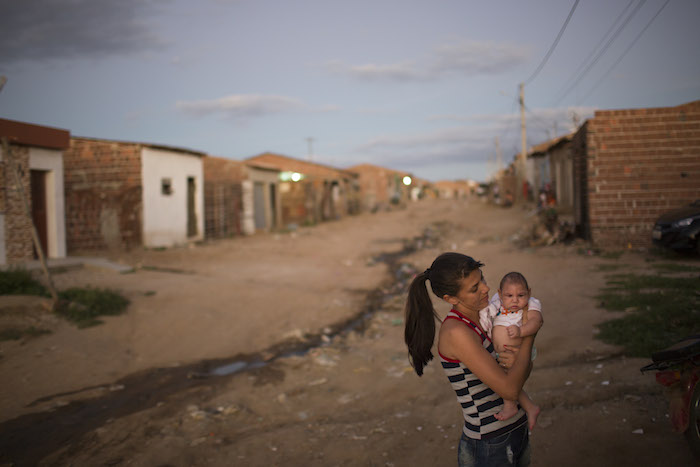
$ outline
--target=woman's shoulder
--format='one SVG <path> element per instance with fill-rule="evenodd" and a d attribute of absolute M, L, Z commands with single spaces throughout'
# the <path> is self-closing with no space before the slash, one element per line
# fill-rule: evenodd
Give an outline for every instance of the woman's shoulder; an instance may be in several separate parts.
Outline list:
<path fill-rule="evenodd" d="M 480 345 L 481 339 L 478 333 L 478 329 L 475 329 L 473 323 L 468 323 L 456 317 L 448 317 L 442 323 L 439 334 L 440 341 L 449 344 L 455 341 L 460 342 L 465 340 L 472 341 Z"/>

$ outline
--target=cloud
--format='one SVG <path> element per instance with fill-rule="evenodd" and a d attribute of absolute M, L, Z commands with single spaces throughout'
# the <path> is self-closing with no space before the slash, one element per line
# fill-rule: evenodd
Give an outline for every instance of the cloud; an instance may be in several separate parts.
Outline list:
<path fill-rule="evenodd" d="M 339 60 L 333 60 L 326 63 L 326 69 L 332 73 L 348 76 L 355 79 L 370 81 L 414 82 L 435 80 L 453 74 L 471 75 L 484 74 L 495 74 L 504 72 L 514 68 L 527 61 L 530 54 L 528 48 L 518 44 L 471 41 L 463 41 L 454 43 L 442 45 L 436 48 L 433 54 L 421 61 L 411 60 L 393 64 L 375 64 L 353 65 L 347 64 Z"/>
<path fill-rule="evenodd" d="M 190 101 L 177 101 L 176 107 L 186 113 L 196 116 L 203 116 L 219 114 L 236 119 L 246 119 L 282 113 L 306 108 L 305 104 L 297 99 L 283 96 L 267 95 L 230 95 L 219 99 Z"/>
<path fill-rule="evenodd" d="M 161 47 L 163 43 L 152 32 L 152 26 L 144 22 L 156 2 L 145 0 L 130 0 L 108 1 L 83 0 L 10 0 L 2 3 L 0 14 L 0 63 L 7 65 L 14 62 L 69 58 L 100 57 L 107 55 L 130 53 Z"/>
<path fill-rule="evenodd" d="M 378 161 L 377 164 L 411 171 L 428 168 L 432 166 L 480 162 L 485 163 L 496 156 L 495 136 L 498 136 L 503 160 L 507 164 L 520 150 L 520 116 L 519 112 L 510 114 L 452 115 L 433 116 L 429 119 L 436 121 L 441 120 L 459 122 L 458 125 L 429 131 L 400 134 L 379 135 L 357 148 L 352 160 Z M 559 136 L 574 130 L 572 118 L 575 113 L 579 117 L 579 125 L 593 115 L 594 109 L 589 107 L 570 107 L 572 108 L 538 109 L 527 113 L 526 117 L 528 142 L 530 146 L 544 142 L 552 138 L 555 125 Z"/>
<path fill-rule="evenodd" d="M 477 74 L 495 74 L 504 72 L 512 69 L 527 61 L 529 57 L 529 49 L 519 44 L 469 41 L 442 45 L 437 48 L 432 67 L 438 74 L 451 73 L 459 73 L 472 75 Z"/>
<path fill-rule="evenodd" d="M 326 63 L 326 68 L 332 73 L 349 76 L 356 79 L 368 81 L 422 81 L 430 78 L 426 73 L 417 69 L 413 63 L 409 62 L 395 64 L 379 65 L 374 64 L 356 65 L 348 65 L 338 60 L 334 60 Z"/>

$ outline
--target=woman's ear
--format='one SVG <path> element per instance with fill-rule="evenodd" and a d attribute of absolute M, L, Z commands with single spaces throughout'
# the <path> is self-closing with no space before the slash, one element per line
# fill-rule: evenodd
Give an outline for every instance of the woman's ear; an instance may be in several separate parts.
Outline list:
<path fill-rule="evenodd" d="M 443 295 L 442 299 L 453 306 L 456 306 L 459 301 L 456 297 L 450 295 L 444 294 L 446 295 Z"/>

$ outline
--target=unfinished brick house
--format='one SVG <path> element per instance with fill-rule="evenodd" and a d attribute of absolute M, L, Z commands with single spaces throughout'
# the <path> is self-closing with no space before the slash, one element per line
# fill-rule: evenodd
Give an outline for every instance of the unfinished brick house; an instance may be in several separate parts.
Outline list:
<path fill-rule="evenodd" d="M 141 143 L 74 137 L 64 154 L 67 237 L 68 252 L 129 249 L 136 247 L 166 247 L 204 239 L 203 153 L 180 148 Z"/>
<path fill-rule="evenodd" d="M 204 165 L 205 227 L 206 238 L 223 238 L 241 234 L 250 235 L 258 231 L 269 231 L 282 223 L 279 208 L 279 170 L 261 163 L 248 162 L 208 156 L 203 159 Z"/>
<path fill-rule="evenodd" d="M 247 159 L 246 164 L 251 165 L 261 165 L 275 168 L 280 172 L 279 199 L 281 222 L 283 226 L 312 224 L 324 221 L 337 219 L 349 214 L 359 213 L 359 187 L 356 181 L 358 176 L 351 171 L 339 169 L 320 164 L 271 153 L 264 153 Z"/>
<path fill-rule="evenodd" d="M 371 212 L 388 208 L 392 205 L 399 205 L 408 201 L 411 199 L 411 184 L 405 185 L 403 179 L 407 176 L 412 177 L 409 173 L 386 168 L 370 164 L 358 164 L 347 169 L 358 174 L 358 181 L 360 188 L 362 209 Z"/>
<path fill-rule="evenodd" d="M 549 185 L 555 194 L 557 208 L 560 214 L 570 215 L 573 211 L 574 204 L 573 183 L 573 156 L 571 144 L 573 133 L 557 137 L 540 144 L 533 146 L 527 157 L 529 169 L 528 176 L 532 192 L 531 200 L 536 202 L 539 191 Z"/>
<path fill-rule="evenodd" d="M 0 145 L 0 180 L 2 184 L 0 191 L 0 265 L 13 265 L 33 260 L 37 257 L 32 234 L 32 223 L 25 210 L 29 208 L 43 251 L 48 258 L 60 258 L 66 256 L 66 237 L 64 207 L 64 187 L 63 150 L 69 146 L 70 133 L 64 130 L 4 119 L 0 119 L 0 138 L 7 140 L 9 151 L 8 155 Z M 17 175 L 21 181 L 21 185 L 17 183 Z"/>
<path fill-rule="evenodd" d="M 651 245 L 651 231 L 656 218 L 665 211 L 680 207 L 700 198 L 700 100 L 674 107 L 597 111 L 592 119 L 588 120 L 572 138 L 574 182 L 574 216 L 579 233 L 596 244 L 608 247 L 647 247 Z"/>

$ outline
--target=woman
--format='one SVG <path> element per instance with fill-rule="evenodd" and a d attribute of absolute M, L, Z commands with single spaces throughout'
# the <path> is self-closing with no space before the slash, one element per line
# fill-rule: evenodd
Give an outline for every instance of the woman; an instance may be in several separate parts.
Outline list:
<path fill-rule="evenodd" d="M 453 306 L 439 330 L 438 349 L 441 363 L 462 407 L 465 422 L 459 445 L 458 459 L 460 467 L 473 466 L 528 466 L 530 458 L 527 417 L 521 408 L 513 418 L 499 421 L 495 416 L 503 407 L 503 399 L 517 399 L 530 370 L 530 357 L 534 336 L 524 337 L 520 349 L 510 348 L 496 357 L 495 347 L 479 325 L 479 311 L 487 306 L 489 289 L 481 272 L 482 263 L 460 253 L 442 253 L 424 273 L 417 275 L 410 286 L 406 306 L 405 341 L 408 347 L 411 363 L 418 375 L 422 375 L 424 366 L 434 357 L 431 351 L 435 334 L 435 313 L 426 286 L 428 280 L 434 294 Z"/>

